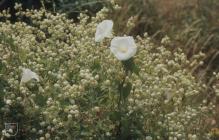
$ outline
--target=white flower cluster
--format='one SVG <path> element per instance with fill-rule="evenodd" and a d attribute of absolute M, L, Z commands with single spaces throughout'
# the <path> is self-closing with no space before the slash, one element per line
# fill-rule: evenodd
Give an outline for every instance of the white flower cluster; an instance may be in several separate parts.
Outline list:
<path fill-rule="evenodd" d="M 0 121 L 0 129 L 3 130 L 3 137 L 10 137 L 10 132 L 1 124 L 15 122 L 19 124 L 19 131 L 16 137 L 26 139 L 55 140 L 64 139 L 142 139 L 151 140 L 155 139 L 159 140 L 168 139 L 172 140 L 191 139 L 210 139 L 211 136 L 209 132 L 213 123 L 208 123 L 208 119 L 213 119 L 215 106 L 213 100 L 205 100 L 208 95 L 206 85 L 196 79 L 186 67 L 191 64 L 181 50 L 175 51 L 174 53 L 162 46 L 155 45 L 147 35 L 143 37 L 119 36 L 112 37 L 113 22 L 110 20 L 104 20 L 107 9 L 103 8 L 95 17 L 90 18 L 82 13 L 79 18 L 80 22 L 76 23 L 66 18 L 65 14 L 58 14 L 54 15 L 43 10 L 34 10 L 18 11 L 16 15 L 19 17 L 15 23 L 9 22 L 7 12 L 3 13 L 3 20 L 0 24 Z M 104 39 L 105 38 L 111 38 L 111 41 Z M 25 21 L 19 19 L 27 19 Z"/>

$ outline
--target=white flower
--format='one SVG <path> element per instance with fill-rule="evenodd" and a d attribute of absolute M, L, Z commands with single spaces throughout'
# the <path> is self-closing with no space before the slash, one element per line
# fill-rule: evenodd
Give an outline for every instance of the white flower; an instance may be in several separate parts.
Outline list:
<path fill-rule="evenodd" d="M 146 136 L 146 140 L 151 140 L 154 139 L 150 136 Z"/>
<path fill-rule="evenodd" d="M 98 42 L 102 41 L 105 37 L 109 37 L 108 38 L 112 36 L 113 21 L 111 20 L 105 20 L 103 21 L 97 25 L 96 33 L 95 34 L 95 41 Z"/>
<path fill-rule="evenodd" d="M 116 59 L 123 60 L 127 60 L 134 56 L 136 54 L 137 48 L 137 47 L 135 43 L 134 38 L 130 36 L 126 36 L 128 37 L 116 37 L 112 39 L 110 49 L 113 54 L 118 58 Z"/>
<path fill-rule="evenodd" d="M 35 80 L 39 81 L 39 76 L 35 73 L 30 70 L 31 69 L 22 68 L 23 73 L 22 74 L 21 83 L 25 83 L 31 80 L 32 79 L 37 79 Z"/>
<path fill-rule="evenodd" d="M 12 102 L 9 98 L 7 101 L 6 99 L 6 104 L 11 105 L 12 103 Z"/>

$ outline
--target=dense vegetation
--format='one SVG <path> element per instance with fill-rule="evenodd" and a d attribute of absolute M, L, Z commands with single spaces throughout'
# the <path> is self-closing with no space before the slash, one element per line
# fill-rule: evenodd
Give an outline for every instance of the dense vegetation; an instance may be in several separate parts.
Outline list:
<path fill-rule="evenodd" d="M 217 1 L 198 0 L 186 1 L 177 1 L 169 0 L 160 2 L 147 0 L 138 1 L 128 0 L 110 1 L 78 0 L 54 0 L 36 1 L 30 0 L 24 1 L 7 1 L 1 0 L 0 5 L 0 54 L 0 129 L 2 130 L 1 139 L 15 138 L 11 136 L 17 132 L 16 139 L 70 139 L 125 139 L 168 140 L 183 139 L 196 140 L 219 139 L 217 102 L 219 94 L 218 55 L 219 30 L 217 21 L 219 16 Z M 24 4 L 14 4 L 20 2 Z"/>

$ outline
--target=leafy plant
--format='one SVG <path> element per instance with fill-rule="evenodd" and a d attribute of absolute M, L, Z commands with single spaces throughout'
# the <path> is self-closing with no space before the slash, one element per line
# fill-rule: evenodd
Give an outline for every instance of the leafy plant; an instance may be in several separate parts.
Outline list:
<path fill-rule="evenodd" d="M 43 9 L 37 10 L 22 10 L 21 5 L 16 5 L 17 14 L 18 19 L 14 22 L 10 22 L 10 15 L 7 11 L 0 13 L 5 20 L 0 23 L 0 33 L 5 35 L 1 38 L 0 47 L 1 65 L 0 88 L 3 92 L 0 97 L 0 112 L 1 116 L 0 121 L 0 127 L 2 129 L 2 139 L 7 138 L 12 138 L 13 129 L 5 128 L 4 123 L 19 123 L 19 132 L 16 138 L 23 139 L 65 139 L 69 140 L 76 139 L 167 139 L 188 139 L 197 138 L 201 140 L 210 140 L 213 134 L 209 134 L 212 128 L 217 127 L 210 122 L 215 121 L 215 98 L 210 98 L 207 85 L 203 82 L 193 76 L 189 68 L 192 62 L 188 59 L 181 49 L 174 50 L 174 53 L 167 49 L 169 41 L 166 37 L 160 44 L 154 44 L 151 38 L 145 33 L 143 37 L 138 36 L 134 38 L 118 32 L 116 24 L 113 29 L 116 32 L 110 36 L 102 33 L 107 28 L 101 28 L 101 35 L 107 35 L 99 42 L 95 41 L 97 29 L 102 22 L 113 9 L 104 8 L 93 17 L 81 13 L 78 18 L 79 22 L 74 22 L 64 14 L 54 14 Z M 201 54 L 196 56 L 193 60 L 198 62 Z M 214 85 L 215 92 L 218 91 L 218 86 Z M 117 4 L 111 8 L 119 9 Z M 215 79 L 219 78 L 218 74 L 215 72 Z M 21 56 L 25 55 L 25 59 Z"/>

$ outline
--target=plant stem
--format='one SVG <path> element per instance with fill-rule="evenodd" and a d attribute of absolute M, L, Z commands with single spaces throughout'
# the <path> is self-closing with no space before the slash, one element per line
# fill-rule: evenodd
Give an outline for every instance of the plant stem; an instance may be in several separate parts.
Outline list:
<path fill-rule="evenodd" d="M 128 75 L 128 71 L 125 66 L 123 67 L 125 71 L 125 74 L 120 85 L 118 86 L 119 92 L 119 93 L 118 108 L 120 116 L 119 119 L 118 133 L 118 137 L 121 138 L 122 134 L 121 130 L 122 126 L 122 108 L 121 108 L 123 101 L 124 103 L 123 93 L 123 89 L 126 77 Z"/>

